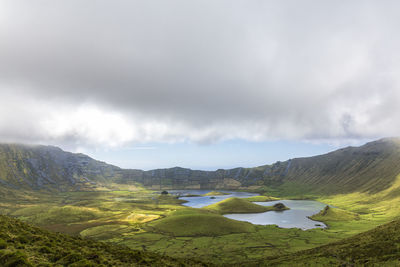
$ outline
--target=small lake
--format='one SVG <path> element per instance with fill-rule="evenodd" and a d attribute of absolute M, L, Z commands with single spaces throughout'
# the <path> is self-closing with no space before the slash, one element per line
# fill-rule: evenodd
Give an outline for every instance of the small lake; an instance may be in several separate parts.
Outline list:
<path fill-rule="evenodd" d="M 315 228 L 326 228 L 326 225 L 324 223 L 312 220 L 307 217 L 317 213 L 327 205 L 316 201 L 310 200 L 277 200 L 279 201 L 261 202 L 255 202 L 253 203 L 265 206 L 269 206 L 273 205 L 277 203 L 282 203 L 286 206 L 290 208 L 290 210 L 282 211 L 271 211 L 262 213 L 244 214 L 228 214 L 223 216 L 228 218 L 242 221 L 246 221 L 250 222 L 254 224 L 265 225 L 275 224 L 282 228 L 299 228 L 305 230 Z"/>
<path fill-rule="evenodd" d="M 307 217 L 317 213 L 327 205 L 325 204 L 311 200 L 276 200 L 278 201 L 262 202 L 253 202 L 256 204 L 267 206 L 271 206 L 277 203 L 281 203 L 290 208 L 290 210 L 282 211 L 271 211 L 262 213 L 240 214 L 230 214 L 224 215 L 225 217 L 236 220 L 249 222 L 253 224 L 264 225 L 276 225 L 282 228 L 299 228 L 305 230 L 315 228 L 327 228 L 324 223 L 312 220 Z M 210 197 L 212 196 L 187 197 L 181 197 L 179 198 L 188 201 L 182 205 L 195 208 L 199 208 L 216 203 L 224 199 L 232 197 L 237 197 L 244 198 L 259 195 L 254 193 L 240 192 L 235 192 L 222 190 L 218 192 L 230 193 L 229 195 L 215 196 L 215 200 Z M 201 195 L 210 192 L 210 190 L 171 190 L 170 193 L 180 195 Z"/>
<path fill-rule="evenodd" d="M 255 196 L 260 195 L 255 193 L 241 192 L 235 192 L 222 190 L 218 190 L 218 192 L 228 193 L 229 195 L 212 196 L 214 197 L 212 199 L 211 196 L 186 197 L 183 196 L 188 195 L 202 195 L 211 192 L 210 190 L 170 190 L 172 191 L 167 191 L 172 194 L 181 195 L 180 199 L 188 201 L 188 202 L 182 204 L 182 205 L 195 208 L 201 208 L 218 202 L 225 199 L 232 197 L 246 198 L 247 197 Z"/>

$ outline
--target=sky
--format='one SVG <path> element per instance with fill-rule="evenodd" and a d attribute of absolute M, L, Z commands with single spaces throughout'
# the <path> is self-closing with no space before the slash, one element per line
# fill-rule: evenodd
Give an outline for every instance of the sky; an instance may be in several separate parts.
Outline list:
<path fill-rule="evenodd" d="M 70 151 L 86 153 L 91 156 L 123 167 L 145 169 L 178 166 L 207 169 L 260 165 L 290 158 L 320 154 L 348 145 L 359 145 L 366 141 L 388 136 L 400 136 L 400 37 L 399 1 L 379 1 L 357 0 L 348 1 L 294 0 L 205 0 L 199 1 L 177 0 L 36 0 L 0 0 L 0 142 L 56 145 Z"/>

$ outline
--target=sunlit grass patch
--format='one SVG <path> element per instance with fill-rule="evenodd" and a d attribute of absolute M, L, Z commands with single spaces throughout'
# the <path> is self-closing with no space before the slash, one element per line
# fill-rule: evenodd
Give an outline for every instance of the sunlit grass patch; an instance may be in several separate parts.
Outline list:
<path fill-rule="evenodd" d="M 152 221 L 157 219 L 161 217 L 158 215 L 150 214 L 132 213 L 126 217 L 126 221 L 134 223 L 144 223 Z"/>
<path fill-rule="evenodd" d="M 39 225 L 53 224 L 70 223 L 93 220 L 98 219 L 102 217 L 113 215 L 109 213 L 102 212 L 95 208 L 68 206 L 56 207 L 58 206 L 49 207 L 45 205 L 36 206 L 24 208 L 13 213 L 13 216 L 17 216 L 26 221 Z"/>
<path fill-rule="evenodd" d="M 227 193 L 216 191 L 213 191 L 209 192 L 205 194 L 201 195 L 204 196 L 216 196 L 229 195 L 229 193 Z"/>
<path fill-rule="evenodd" d="M 149 230 L 153 229 L 158 232 L 169 234 L 175 236 L 215 236 L 233 233 L 242 233 L 251 232 L 255 230 L 253 225 L 249 223 L 232 220 L 224 217 L 220 215 L 202 211 L 201 212 L 197 212 L 189 208 L 185 215 L 185 211 L 179 211 L 167 217 L 150 223 L 149 226 Z"/>
<path fill-rule="evenodd" d="M 360 220 L 360 218 L 359 214 L 348 211 L 341 209 L 327 206 L 317 214 L 311 216 L 310 218 L 317 221 L 322 221 L 326 222 L 335 221 L 345 221 Z"/>
<path fill-rule="evenodd" d="M 116 224 L 112 224 L 108 225 L 103 225 L 89 228 L 79 233 L 83 237 L 89 237 L 97 239 L 105 239 L 112 238 L 116 236 L 117 236 L 123 232 L 123 230 L 126 230 L 130 227 L 126 225 Z"/>
<path fill-rule="evenodd" d="M 255 196 L 244 198 L 242 198 L 251 202 L 266 202 L 270 201 L 279 200 L 279 198 L 270 196 L 265 196 L 259 195 L 261 196 Z"/>

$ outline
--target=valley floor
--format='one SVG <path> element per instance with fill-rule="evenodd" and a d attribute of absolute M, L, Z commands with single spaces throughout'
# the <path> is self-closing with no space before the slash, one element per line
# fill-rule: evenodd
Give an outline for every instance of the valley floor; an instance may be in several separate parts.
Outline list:
<path fill-rule="evenodd" d="M 343 239 L 368 230 L 397 218 L 400 212 L 397 208 L 400 203 L 400 198 L 389 195 L 399 188 L 400 183 L 396 183 L 380 196 L 355 193 L 351 195 L 339 195 L 327 197 L 316 196 L 319 201 L 356 214 L 357 217 L 348 217 L 340 215 L 317 219 L 326 222 L 329 229 L 314 229 L 305 231 L 298 229 L 284 229 L 273 226 L 256 226 L 248 223 L 229 220 L 220 215 L 199 209 L 188 208 L 181 205 L 182 201 L 172 196 L 161 196 L 154 192 L 138 187 L 122 191 L 86 192 L 71 192 L 54 195 L 41 194 L 40 196 L 32 195 L 20 200 L 3 200 L 0 204 L 0 212 L 52 231 L 61 232 L 130 247 L 134 249 L 153 252 L 179 258 L 191 258 L 216 264 L 232 264 L 265 262 L 265 258 L 278 256 L 313 248 Z M 214 222 L 205 225 L 201 222 L 210 221 Z"/>

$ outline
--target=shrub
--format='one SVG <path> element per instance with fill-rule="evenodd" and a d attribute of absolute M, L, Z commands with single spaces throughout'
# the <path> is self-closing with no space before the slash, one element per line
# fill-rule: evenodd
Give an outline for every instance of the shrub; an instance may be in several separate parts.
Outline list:
<path fill-rule="evenodd" d="M 28 262 L 27 257 L 27 256 L 23 253 L 19 251 L 15 252 L 13 252 L 4 254 L 0 259 L 0 263 L 5 267 L 16 267 L 29 266 L 33 266 Z"/>
<path fill-rule="evenodd" d="M 88 260 L 84 259 L 82 260 L 81 260 L 77 262 L 70 265 L 70 267 L 95 267 L 99 265 L 95 264 Z"/>
<path fill-rule="evenodd" d="M 7 242 L 2 239 L 0 239 L 0 249 L 4 249 L 7 248 Z"/>
<path fill-rule="evenodd" d="M 39 248 L 39 252 L 44 253 L 51 253 L 52 252 L 50 248 L 47 246 L 43 246 Z"/>
<path fill-rule="evenodd" d="M 58 263 L 62 264 L 67 265 L 78 262 L 79 261 L 83 260 L 83 258 L 81 254 L 75 253 L 71 253 L 61 259 L 56 263 Z"/>

